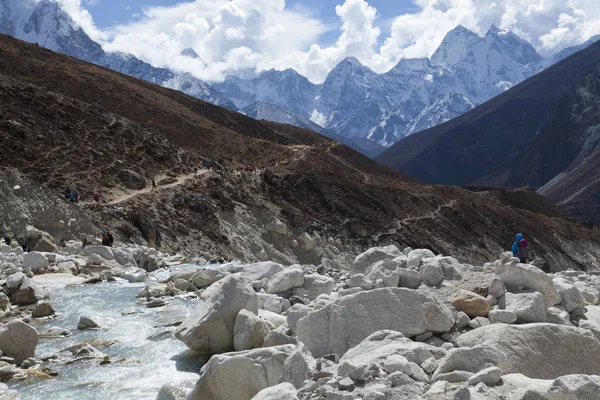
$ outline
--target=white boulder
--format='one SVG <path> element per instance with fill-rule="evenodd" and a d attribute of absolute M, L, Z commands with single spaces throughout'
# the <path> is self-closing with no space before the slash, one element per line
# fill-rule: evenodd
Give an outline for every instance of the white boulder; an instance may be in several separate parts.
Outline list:
<path fill-rule="evenodd" d="M 585 311 L 586 301 L 582 293 L 576 286 L 572 284 L 564 278 L 554 278 L 553 282 L 555 287 L 562 299 L 560 304 L 567 312 L 572 313 L 579 313 L 581 314 Z"/>
<path fill-rule="evenodd" d="M 203 294 L 203 298 L 189 316 L 176 331 L 175 335 L 191 349 L 204 354 L 212 354 L 230 351 L 234 349 L 234 328 L 236 317 L 240 310 L 245 309 L 254 313 L 258 314 L 258 305 L 256 294 L 251 286 L 251 282 L 241 276 L 231 275 L 206 289 Z"/>
<path fill-rule="evenodd" d="M 387 329 L 394 330 L 402 333 L 406 336 L 416 336 L 427 331 L 436 332 L 447 332 L 454 326 L 454 316 L 447 306 L 432 295 L 409 289 L 401 288 L 385 288 L 363 292 L 341 297 L 318 310 L 312 312 L 297 322 L 296 330 L 299 340 L 306 344 L 311 353 L 318 357 L 330 353 L 344 354 L 347 350 L 357 345 L 371 334 L 377 331 Z"/>
<path fill-rule="evenodd" d="M 546 393 L 546 400 L 595 400 L 600 399 L 600 376 L 594 375 L 586 375 L 578 374 L 576 375 L 570 375 L 562 376 L 554 380 L 550 385 Z"/>
<path fill-rule="evenodd" d="M 507 355 L 498 366 L 505 374 L 520 373 L 532 378 L 553 379 L 566 374 L 592 374 L 596 375 L 600 373 L 600 343 L 591 332 L 580 328 L 543 323 L 520 325 L 494 324 L 482 327 L 459 336 L 456 340 L 456 344 L 461 347 L 471 347 L 479 345 L 484 345 L 502 352 Z"/>
<path fill-rule="evenodd" d="M 556 290 L 551 277 L 535 266 L 527 264 L 520 264 L 517 259 L 510 258 L 502 260 L 496 268 L 496 274 L 505 284 L 508 289 L 517 289 L 522 287 L 540 292 L 544 297 L 547 308 L 560 303 L 561 297 Z"/>
<path fill-rule="evenodd" d="M 276 274 L 270 279 L 266 289 L 267 293 L 271 293 L 271 294 L 284 292 L 291 289 L 295 288 L 300 287 L 304 284 L 304 271 L 300 265 L 293 265 Z"/>
<path fill-rule="evenodd" d="M 262 390 L 253 397 L 252 400 L 298 400 L 296 388 L 289 383 L 285 382 L 280 384 L 279 384 Z"/>
<path fill-rule="evenodd" d="M 14 321 L 0 326 L 0 351 L 5 355 L 14 358 L 19 365 L 22 362 L 26 359 L 34 356 L 35 351 L 38 341 L 38 332 L 31 326 L 19 320 Z"/>
<path fill-rule="evenodd" d="M 294 350 L 284 362 L 284 372 L 283 376 L 284 380 L 292 384 L 295 388 L 299 389 L 304 385 L 304 381 L 311 378 L 312 374 L 316 367 L 316 361 L 303 343 L 299 343 Z"/>
<path fill-rule="evenodd" d="M 83 250 L 83 254 L 87 255 L 96 254 L 103 258 L 105 260 L 110 261 L 115 260 L 115 256 L 113 252 L 112 248 L 106 246 L 96 245 L 87 245 Z"/>
<path fill-rule="evenodd" d="M 235 351 L 240 351 L 253 349 L 262 347 L 264 341 L 270 330 L 269 324 L 250 311 L 243 309 L 238 312 L 235 320 L 234 329 L 234 347 Z"/>
<path fill-rule="evenodd" d="M 304 276 L 304 282 L 302 287 L 308 294 L 309 300 L 315 300 L 318 296 L 322 294 L 329 295 L 332 293 L 334 286 L 334 282 L 333 278 L 324 275 L 318 274 L 308 274 Z"/>
<path fill-rule="evenodd" d="M 402 253 L 395 245 L 391 245 L 389 246 L 381 247 L 377 247 L 371 248 L 355 257 L 353 264 L 353 272 L 356 274 L 361 273 L 365 273 L 367 268 L 373 264 L 379 261 L 393 259 L 401 255 Z"/>
<path fill-rule="evenodd" d="M 382 281 L 384 287 L 398 287 L 399 280 L 400 276 L 399 274 L 400 264 L 398 261 L 390 260 L 383 260 L 375 263 L 367 268 L 366 273 L 366 278 L 369 280 L 374 282 L 378 280 Z"/>
<path fill-rule="evenodd" d="M 511 293 L 509 292 L 505 294 L 505 309 L 514 312 L 517 317 L 516 323 L 546 322 L 546 304 L 543 295 L 538 292 L 531 292 Z"/>
<path fill-rule="evenodd" d="M 48 258 L 39 252 L 34 251 L 23 254 L 23 270 L 29 270 L 35 273 L 40 269 L 48 266 L 49 262 Z"/>
<path fill-rule="evenodd" d="M 201 371 L 200 378 L 192 392 L 188 396 L 188 400 L 250 400 L 263 389 L 274 386 L 282 382 L 284 370 L 284 362 L 293 351 L 295 346 L 291 345 L 282 345 L 284 346 L 271 347 L 231 353 L 213 355 Z"/>

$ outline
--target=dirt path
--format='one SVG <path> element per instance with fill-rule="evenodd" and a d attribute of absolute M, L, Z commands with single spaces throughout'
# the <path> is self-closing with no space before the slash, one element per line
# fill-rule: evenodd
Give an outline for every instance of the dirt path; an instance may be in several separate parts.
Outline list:
<path fill-rule="evenodd" d="M 203 175 L 209 172 L 209 170 L 199 170 L 197 174 L 193 173 L 182 175 L 177 177 L 175 182 L 165 185 L 157 185 L 156 191 L 160 191 L 182 185 L 189 180 Z M 136 196 L 152 192 L 152 186 L 141 190 L 133 191 L 125 193 L 106 203 L 106 204 L 110 205 L 114 205 L 122 203 Z"/>

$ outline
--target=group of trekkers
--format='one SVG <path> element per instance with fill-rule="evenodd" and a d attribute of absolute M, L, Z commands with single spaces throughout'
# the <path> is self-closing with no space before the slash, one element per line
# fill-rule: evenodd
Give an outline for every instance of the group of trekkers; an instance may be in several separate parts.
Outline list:
<path fill-rule="evenodd" d="M 512 250 L 513 256 L 519 258 L 521 263 L 527 263 L 528 253 L 529 249 L 528 248 L 528 242 L 521 233 L 517 233 L 515 238 L 516 239 L 512 246 Z"/>
<path fill-rule="evenodd" d="M 65 199 L 73 203 L 79 203 L 80 193 L 77 189 L 72 190 L 71 188 L 67 187 L 64 192 Z"/>

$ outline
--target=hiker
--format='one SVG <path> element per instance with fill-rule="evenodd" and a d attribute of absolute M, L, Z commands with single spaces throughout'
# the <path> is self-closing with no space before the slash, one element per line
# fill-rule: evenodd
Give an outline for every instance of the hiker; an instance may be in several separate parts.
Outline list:
<path fill-rule="evenodd" d="M 80 195 L 78 191 L 76 189 L 74 192 L 74 202 L 77 203 L 78 203 L 78 202 Z"/>
<path fill-rule="evenodd" d="M 4 233 L 6 234 L 4 234 L 2 235 L 4 239 L 4 241 L 6 245 L 10 246 L 12 241 L 9 235 L 9 234 Z"/>
<path fill-rule="evenodd" d="M 73 202 L 74 204 L 75 200 L 75 193 L 76 192 L 72 191 L 69 196 L 69 202 Z"/>
<path fill-rule="evenodd" d="M 71 192 L 71 189 L 68 187 L 67 187 L 64 192 L 65 199 L 68 200 L 69 200 Z"/>
<path fill-rule="evenodd" d="M 97 203 L 99 203 L 100 199 L 100 197 L 98 193 L 96 192 L 94 195 L 94 201 Z"/>
<path fill-rule="evenodd" d="M 520 262 L 524 264 L 527 263 L 528 251 L 528 242 L 521 233 L 516 235 L 516 240 L 512 247 L 512 252 L 514 256 L 520 259 Z"/>
<path fill-rule="evenodd" d="M 156 183 L 154 177 L 152 180 L 152 189 L 153 191 L 156 190 Z"/>
<path fill-rule="evenodd" d="M 112 247 L 113 243 L 114 243 L 114 239 L 108 228 L 105 228 L 102 233 L 102 246 Z"/>

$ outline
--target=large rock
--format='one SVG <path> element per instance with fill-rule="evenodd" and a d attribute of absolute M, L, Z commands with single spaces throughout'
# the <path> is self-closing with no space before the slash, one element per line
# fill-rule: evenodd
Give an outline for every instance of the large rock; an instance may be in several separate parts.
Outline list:
<path fill-rule="evenodd" d="M 304 276 L 304 282 L 302 287 L 308 294 L 310 301 L 315 300 L 319 295 L 324 294 L 329 295 L 332 293 L 334 286 L 334 279 L 324 275 L 316 274 L 309 274 Z"/>
<path fill-rule="evenodd" d="M 97 245 L 88 245 L 83 249 L 83 253 L 86 255 L 96 254 L 103 258 L 104 260 L 108 260 L 110 261 L 115 259 L 115 257 L 113 251 L 110 247 Z"/>
<path fill-rule="evenodd" d="M 266 321 L 260 318 L 255 314 L 247 310 L 243 309 L 238 312 L 235 320 L 234 329 L 234 350 L 239 351 L 248 350 L 262 347 L 264 341 L 270 330 L 269 325 Z"/>
<path fill-rule="evenodd" d="M 175 334 L 177 338 L 184 342 L 189 348 L 203 354 L 211 354 L 225 352 L 233 350 L 234 327 L 237 314 L 240 310 L 245 309 L 258 314 L 258 302 L 250 281 L 238 275 L 231 275 L 211 286 L 203 294 L 203 298 L 190 315 L 177 330 Z"/>
<path fill-rule="evenodd" d="M 419 365 L 426 361 L 436 356 L 440 357 L 445 354 L 445 350 L 423 343 L 413 341 L 398 332 L 388 330 L 384 330 L 373 333 L 359 344 L 346 352 L 339 360 L 338 369 L 338 375 L 344 376 L 358 368 L 367 367 L 371 364 L 379 365 L 383 363 L 392 356 L 400 356 L 408 361 Z"/>
<path fill-rule="evenodd" d="M 418 271 L 410 269 L 400 268 L 398 271 L 399 277 L 399 281 L 398 286 L 407 288 L 412 289 L 418 289 L 421 285 L 422 282 L 421 275 Z"/>
<path fill-rule="evenodd" d="M 8 276 L 6 281 L 6 285 L 8 289 L 14 289 L 20 287 L 26 277 L 26 275 L 19 271 Z"/>
<path fill-rule="evenodd" d="M 33 248 L 33 251 L 40 252 L 57 253 L 59 249 L 56 245 L 53 238 L 49 234 L 45 233 L 43 235 L 37 242 Z"/>
<path fill-rule="evenodd" d="M 43 302 L 39 304 L 32 310 L 32 314 L 31 314 L 33 318 L 41 318 L 49 316 L 54 314 L 55 312 L 54 308 L 50 302 Z"/>
<path fill-rule="evenodd" d="M 296 328 L 297 335 L 300 341 L 306 344 L 311 353 L 317 357 L 330 353 L 344 354 L 347 350 L 357 345 L 371 334 L 380 330 L 388 329 L 400 332 L 407 336 L 416 336 L 427 331 L 436 332 L 445 332 L 450 330 L 454 324 L 454 317 L 451 311 L 442 303 L 431 295 L 414 290 L 402 288 L 385 288 L 344 296 L 339 298 L 318 310 L 312 312 L 298 321 Z"/>
<path fill-rule="evenodd" d="M 136 172 L 128 169 L 123 170 L 119 171 L 118 176 L 119 180 L 123 183 L 124 186 L 130 189 L 137 190 L 143 190 L 146 186 L 146 180 L 143 176 Z"/>
<path fill-rule="evenodd" d="M 490 311 L 492 306 L 491 302 L 486 298 L 475 293 L 465 290 L 460 290 L 452 296 L 451 301 L 452 305 L 459 310 L 464 312 L 471 317 L 486 317 Z"/>
<path fill-rule="evenodd" d="M 301 287 L 304 283 L 304 271 L 300 265 L 293 265 L 276 274 L 270 279 L 266 289 L 267 293 L 271 293 L 271 294 L 284 292 L 294 288 Z"/>
<path fill-rule="evenodd" d="M 237 266 L 229 272 L 238 273 L 251 281 L 258 281 L 267 278 L 269 279 L 286 268 L 281 265 L 270 261 L 265 261 L 267 262 L 262 262 Z"/>
<path fill-rule="evenodd" d="M 19 320 L 14 321 L 0 326 L 0 350 L 3 354 L 13 358 L 20 364 L 22 362 L 26 359 L 34 356 L 35 351 L 38 341 L 38 333 L 34 328 Z"/>
<path fill-rule="evenodd" d="M 498 366 L 505 374 L 520 373 L 532 378 L 553 379 L 566 374 L 589 374 L 598 375 L 600 371 L 600 343 L 591 332 L 580 328 L 543 323 L 521 325 L 494 324 L 482 327 L 459 336 L 455 343 L 461 347 L 471 347 L 479 345 L 484 345 L 503 352 L 506 356 Z"/>
<path fill-rule="evenodd" d="M 398 287 L 399 281 L 399 271 L 401 263 L 397 261 L 391 260 L 383 260 L 374 264 L 367 268 L 366 273 L 366 278 L 371 281 L 375 282 L 380 279 L 383 283 L 384 287 Z"/>
<path fill-rule="evenodd" d="M 600 399 L 600 376 L 592 375 L 567 375 L 558 378 L 553 381 L 549 387 L 546 396 L 546 400 L 596 400 Z"/>
<path fill-rule="evenodd" d="M 293 351 L 295 346 L 291 345 L 257 349 L 246 351 L 215 355 L 211 357 L 207 364 L 202 368 L 200 378 L 192 392 L 188 395 L 188 400 L 250 400 L 263 389 L 280 384 L 283 378 L 284 362 Z"/>
<path fill-rule="evenodd" d="M 168 383 L 162 386 L 157 396 L 156 400 L 185 400 L 187 394 L 186 390 L 175 385 L 176 384 Z"/>
<path fill-rule="evenodd" d="M 579 327 L 590 330 L 600 341 L 600 306 L 586 305 L 586 311 L 584 317 L 579 322 Z"/>
<path fill-rule="evenodd" d="M 40 269 L 48 266 L 49 262 L 48 258 L 39 252 L 33 251 L 34 252 L 25 253 L 23 257 L 23 270 L 30 270 L 35 273 Z"/>
<path fill-rule="evenodd" d="M 34 304 L 43 299 L 47 297 L 46 291 L 41 287 L 35 284 L 33 279 L 25 278 L 21 284 L 20 288 L 18 290 L 11 294 L 10 299 L 13 305 L 27 305 Z"/>
<path fill-rule="evenodd" d="M 454 371 L 466 371 L 476 373 L 490 367 L 496 367 L 501 364 L 506 356 L 503 352 L 492 347 L 488 347 L 481 345 L 470 347 L 450 349 L 445 357 L 440 361 L 439 366 L 433 375 L 433 381 L 442 374 Z"/>
<path fill-rule="evenodd" d="M 520 264 L 517 259 L 509 258 L 502 261 L 496 268 L 496 274 L 505 284 L 508 289 L 518 289 L 522 287 L 534 290 L 540 292 L 544 297 L 547 308 L 560 303 L 561 297 L 556 290 L 551 277 L 535 266 L 527 264 Z"/>
<path fill-rule="evenodd" d="M 198 288 L 203 288 L 209 286 L 218 281 L 224 278 L 230 274 L 224 271 L 221 271 L 217 269 L 208 268 L 204 268 L 199 270 L 191 277 L 190 281 Z"/>
<path fill-rule="evenodd" d="M 546 322 L 547 308 L 542 293 L 530 291 L 531 292 L 511 293 L 509 292 L 505 294 L 505 309 L 514 312 L 517 317 L 516 323 Z"/>
<path fill-rule="evenodd" d="M 388 246 L 371 248 L 364 252 L 360 254 L 354 259 L 353 266 L 353 271 L 355 274 L 360 273 L 365 273 L 367 268 L 373 264 L 379 261 L 393 259 L 401 255 L 401 251 L 394 245 Z"/>
<path fill-rule="evenodd" d="M 582 314 L 585 310 L 586 302 L 584 297 L 580 290 L 576 286 L 572 284 L 568 281 L 562 278 L 555 278 L 553 281 L 555 287 L 562 299 L 560 303 L 561 306 L 564 307 L 567 312 L 572 313 L 576 312 Z"/>
<path fill-rule="evenodd" d="M 434 258 L 425 259 L 422 264 L 419 268 L 419 272 L 421 275 L 422 281 L 429 286 L 435 287 L 439 287 L 442 283 L 444 279 L 444 275 L 442 266 L 440 262 L 439 258 L 434 257 Z"/>
<path fill-rule="evenodd" d="M 298 400 L 296 388 L 289 383 L 285 382 L 278 385 L 273 386 L 262 390 L 253 397 L 252 400 Z"/>
<path fill-rule="evenodd" d="M 304 344 L 299 343 L 296 347 L 291 355 L 284 361 L 284 380 L 292 384 L 295 388 L 300 389 L 303 385 L 305 380 L 310 379 L 316 367 L 316 361 L 305 346 Z"/>

